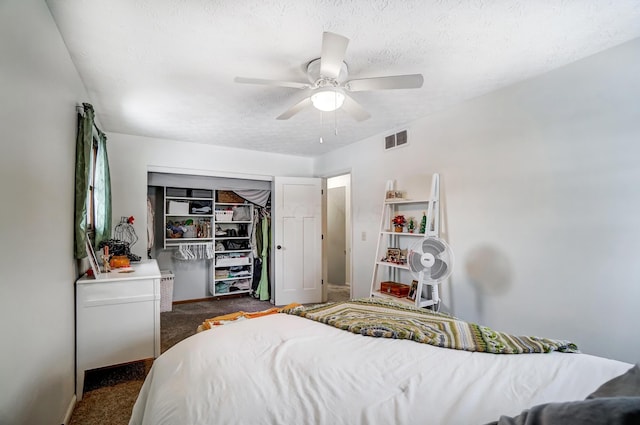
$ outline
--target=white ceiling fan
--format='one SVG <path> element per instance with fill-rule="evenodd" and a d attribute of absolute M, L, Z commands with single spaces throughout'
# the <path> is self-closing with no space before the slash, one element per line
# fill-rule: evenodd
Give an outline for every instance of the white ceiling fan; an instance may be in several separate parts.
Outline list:
<path fill-rule="evenodd" d="M 293 88 L 307 90 L 309 95 L 276 118 L 280 120 L 289 119 L 306 107 L 312 105 L 323 112 L 333 111 L 341 108 L 358 122 L 369 118 L 370 114 L 347 93 L 350 92 L 392 89 L 405 89 L 420 88 L 423 83 L 423 76 L 419 74 L 401 75 L 347 80 L 348 70 L 344 59 L 349 39 L 343 36 L 329 32 L 323 32 L 321 57 L 310 62 L 307 67 L 308 83 L 237 77 L 233 80 L 238 83 L 257 84 Z"/>

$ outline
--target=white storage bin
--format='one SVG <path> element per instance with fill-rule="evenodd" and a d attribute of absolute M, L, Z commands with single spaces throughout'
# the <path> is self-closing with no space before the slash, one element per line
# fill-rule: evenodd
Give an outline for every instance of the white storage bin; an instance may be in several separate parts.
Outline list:
<path fill-rule="evenodd" d="M 251 260 L 250 257 L 234 257 L 232 258 L 216 258 L 216 266 L 223 266 L 227 267 L 232 266 L 238 266 L 247 265 L 251 264 Z"/>
<path fill-rule="evenodd" d="M 185 214 L 185 215 L 189 214 L 189 203 L 187 202 L 173 201 L 168 201 L 168 213 L 171 214 Z"/>
<path fill-rule="evenodd" d="M 160 292 L 161 297 L 160 302 L 160 312 L 172 311 L 173 288 L 174 286 L 174 275 L 172 271 L 166 270 L 161 271 Z"/>
<path fill-rule="evenodd" d="M 225 222 L 231 222 L 233 219 L 233 211 L 229 210 L 216 210 L 215 213 L 215 217 L 216 221 Z"/>

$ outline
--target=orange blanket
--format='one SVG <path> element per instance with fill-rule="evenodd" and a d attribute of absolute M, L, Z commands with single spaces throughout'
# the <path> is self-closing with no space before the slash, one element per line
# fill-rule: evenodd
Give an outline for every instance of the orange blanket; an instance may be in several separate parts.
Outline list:
<path fill-rule="evenodd" d="M 217 326 L 225 325 L 231 323 L 241 320 L 251 319 L 268 315 L 279 313 L 286 309 L 291 309 L 301 305 L 294 302 L 283 307 L 276 307 L 261 311 L 255 312 L 245 312 L 241 311 L 206 319 L 198 328 L 198 332 L 211 329 Z"/>

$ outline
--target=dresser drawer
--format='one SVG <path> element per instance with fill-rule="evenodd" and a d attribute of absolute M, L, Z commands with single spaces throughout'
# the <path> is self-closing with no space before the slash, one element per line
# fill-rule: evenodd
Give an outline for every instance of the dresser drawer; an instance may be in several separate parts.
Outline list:
<path fill-rule="evenodd" d="M 155 279 L 138 280 L 88 283 L 78 286 L 78 303 L 80 308 L 85 307 L 136 302 L 151 301 L 159 298 L 159 284 L 155 285 Z"/>

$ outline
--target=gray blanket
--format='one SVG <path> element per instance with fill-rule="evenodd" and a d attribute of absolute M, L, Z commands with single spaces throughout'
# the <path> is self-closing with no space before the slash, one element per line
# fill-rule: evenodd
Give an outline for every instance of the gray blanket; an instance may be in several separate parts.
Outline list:
<path fill-rule="evenodd" d="M 640 397 L 612 397 L 610 398 L 598 398 L 572 402 L 560 403 L 552 403 L 535 406 L 515 417 L 502 416 L 498 421 L 493 423 L 497 425 L 599 425 L 607 424 L 616 425 L 640 425 Z"/>
<path fill-rule="evenodd" d="M 502 416 L 499 420 L 486 425 L 601 425 L 605 424 L 616 425 L 640 425 L 640 367 L 636 365 L 624 374 L 613 379 L 603 384 L 593 393 L 588 396 L 587 400 L 561 403 L 551 403 L 535 406 L 515 417 Z"/>

